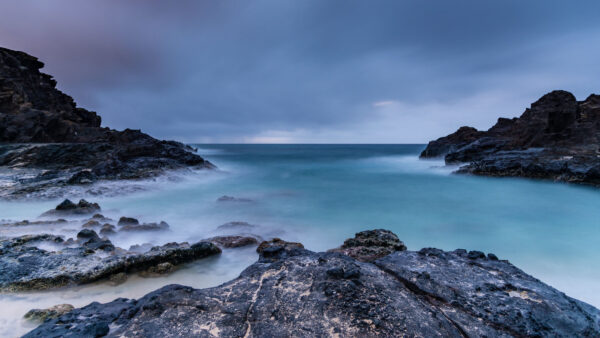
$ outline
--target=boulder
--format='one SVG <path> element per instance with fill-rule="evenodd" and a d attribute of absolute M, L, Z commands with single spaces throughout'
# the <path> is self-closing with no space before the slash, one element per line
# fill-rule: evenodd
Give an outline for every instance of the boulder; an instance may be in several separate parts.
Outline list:
<path fill-rule="evenodd" d="M 369 262 L 385 256 L 396 251 L 403 251 L 407 249 L 403 242 L 401 242 L 395 234 L 388 230 L 380 229 L 375 230 L 370 230 L 357 233 L 354 238 L 347 239 L 339 248 L 328 250 L 331 252 L 339 252 L 364 262 Z"/>
<path fill-rule="evenodd" d="M 58 205 L 57 205 L 55 209 L 49 210 L 43 213 L 40 217 L 59 216 L 66 216 L 81 215 L 92 214 L 100 210 L 100 206 L 96 203 L 91 203 L 82 198 L 77 204 L 76 204 L 69 200 L 70 199 L 66 199 Z"/>

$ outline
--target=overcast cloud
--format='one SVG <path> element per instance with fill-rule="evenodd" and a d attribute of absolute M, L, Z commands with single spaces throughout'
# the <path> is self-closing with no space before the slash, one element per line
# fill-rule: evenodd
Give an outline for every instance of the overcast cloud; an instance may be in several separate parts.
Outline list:
<path fill-rule="evenodd" d="M 190 142 L 423 143 L 467 124 L 486 129 L 500 116 L 519 116 L 527 105 L 552 89 L 570 90 L 580 99 L 600 90 L 600 1 L 524 1 L 520 0 L 388 1 L 317 0 L 299 1 L 141 1 L 19 0 L 0 3 L 0 45 L 30 53 L 46 63 L 45 71 L 55 76 L 61 89 L 73 96 L 80 106 L 97 111 L 103 118 L 103 124 L 117 129 L 138 128 L 154 136 Z"/>

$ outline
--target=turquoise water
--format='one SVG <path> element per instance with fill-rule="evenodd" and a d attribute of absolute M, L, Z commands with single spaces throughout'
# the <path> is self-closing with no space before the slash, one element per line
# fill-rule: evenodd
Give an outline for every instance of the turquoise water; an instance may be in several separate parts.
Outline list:
<path fill-rule="evenodd" d="M 173 230 L 163 235 L 148 234 L 114 239 L 117 245 L 125 246 L 141 242 L 163 243 L 168 241 L 197 240 L 214 234 L 216 226 L 231 221 L 244 221 L 261 226 L 254 231 L 265 237 L 279 236 L 285 239 L 302 241 L 308 249 L 324 250 L 338 246 L 357 231 L 375 228 L 385 228 L 394 231 L 412 251 L 425 247 L 436 247 L 448 250 L 462 248 L 494 253 L 571 296 L 600 307 L 600 189 L 519 179 L 500 179 L 453 175 L 440 161 L 419 160 L 418 155 L 424 145 L 197 145 L 201 154 L 219 167 L 219 171 L 202 171 L 192 176 L 178 176 L 144 183 L 147 191 L 111 197 L 86 197 L 100 203 L 107 215 L 115 217 L 122 215 L 138 217 L 145 221 L 166 220 Z M 20 219 L 30 218 L 55 205 L 57 201 L 29 202 L 0 202 L 1 218 Z M 252 202 L 216 202 L 221 195 L 250 199 Z M 233 267 L 240 271 L 248 262 L 240 258 L 240 266 Z M 113 189 L 121 189 L 118 183 Z"/>

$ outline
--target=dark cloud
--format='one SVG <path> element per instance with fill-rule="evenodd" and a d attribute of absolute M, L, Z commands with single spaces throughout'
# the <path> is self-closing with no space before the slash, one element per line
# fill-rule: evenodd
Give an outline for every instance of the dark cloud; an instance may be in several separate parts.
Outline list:
<path fill-rule="evenodd" d="M 117 128 L 138 127 L 156 136 L 207 142 L 282 141 L 315 142 L 422 142 L 466 124 L 487 128 L 499 115 L 515 116 L 544 92 L 559 88 L 572 90 L 580 99 L 599 89 L 600 24 L 596 18 L 600 5 L 597 1 L 574 2 L 509 0 L 498 2 L 471 0 L 425 2 L 415 1 L 182 1 L 37 1 L 1 3 L 0 44 L 10 48 L 21 49 L 39 57 L 47 64 L 46 71 L 56 76 L 60 87 L 74 96 L 80 105 L 100 112 L 106 124 Z"/>

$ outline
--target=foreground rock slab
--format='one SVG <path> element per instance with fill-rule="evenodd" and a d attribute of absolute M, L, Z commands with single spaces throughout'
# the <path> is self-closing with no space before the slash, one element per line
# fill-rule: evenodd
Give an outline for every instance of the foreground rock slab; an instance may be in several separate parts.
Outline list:
<path fill-rule="evenodd" d="M 25 337 L 80 336 L 142 336 L 261 337 L 384 336 L 458 337 L 475 336 L 502 337 L 541 336 L 600 336 L 600 310 L 571 298 L 525 273 L 507 262 L 481 252 L 460 250 L 446 252 L 436 249 L 424 249 L 420 251 L 397 251 L 372 262 L 363 262 L 338 252 L 315 253 L 304 249 L 301 244 L 275 240 L 259 245 L 260 258 L 237 278 L 218 287 L 201 290 L 179 285 L 166 286 L 137 300 L 121 298 L 106 304 L 94 303 L 45 322 Z"/>
<path fill-rule="evenodd" d="M 479 131 L 470 127 L 462 127 L 454 133 L 430 142 L 421 155 L 421 158 L 444 157 L 447 164 L 466 163 L 457 172 L 491 176 L 516 176 L 595 185 L 600 185 L 600 111 L 600 95 L 591 95 L 583 101 L 579 101 L 569 92 L 558 90 L 547 94 L 534 103 L 518 118 L 499 118 L 496 124 L 487 131 Z"/>
<path fill-rule="evenodd" d="M 94 230 L 84 229 L 78 235 L 76 241 L 65 242 L 61 237 L 52 235 L 30 235 L 7 239 L 0 239 L 0 291 L 18 291 L 47 289 L 70 285 L 83 284 L 110 278 L 121 273 L 129 273 L 155 269 L 161 264 L 168 263 L 174 266 L 220 253 L 221 251 L 217 246 L 209 242 L 199 242 L 191 245 L 187 243 L 173 243 L 152 247 L 149 251 L 141 253 L 128 251 L 115 247 L 109 240 L 100 238 Z M 42 243 L 52 245 L 53 249 L 44 250 L 38 247 Z"/>

